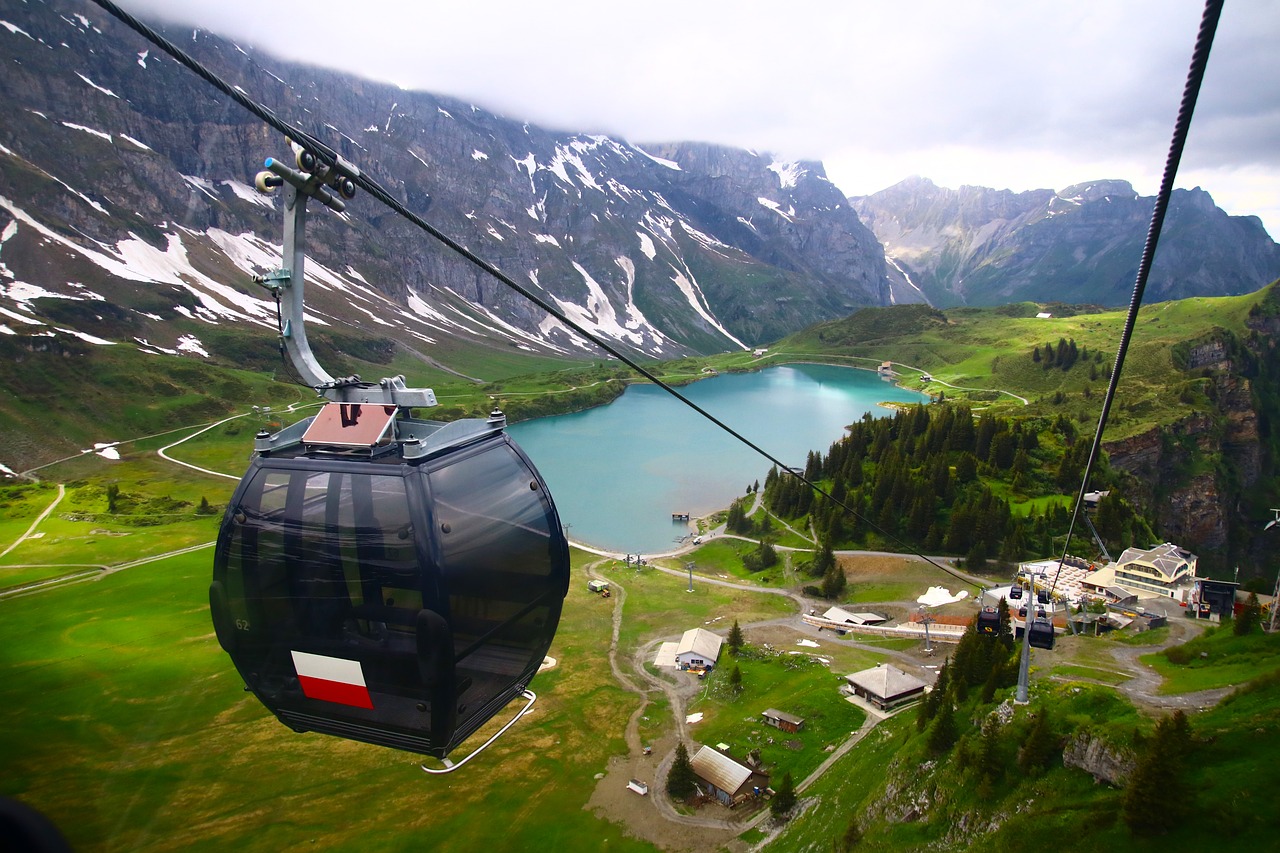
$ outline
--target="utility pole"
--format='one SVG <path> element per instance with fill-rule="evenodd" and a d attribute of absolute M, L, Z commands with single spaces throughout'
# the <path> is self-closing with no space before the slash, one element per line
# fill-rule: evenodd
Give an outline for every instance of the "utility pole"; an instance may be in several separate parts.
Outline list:
<path fill-rule="evenodd" d="M 693 592 L 693 574 L 694 563 L 690 561 L 685 564 L 688 574 L 688 587 L 687 592 Z"/>

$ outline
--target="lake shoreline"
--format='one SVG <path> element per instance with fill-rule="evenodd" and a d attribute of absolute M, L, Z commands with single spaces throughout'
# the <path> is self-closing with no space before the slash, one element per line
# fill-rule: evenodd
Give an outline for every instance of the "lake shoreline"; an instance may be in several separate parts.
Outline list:
<path fill-rule="evenodd" d="M 928 396 L 871 378 L 872 371 L 807 361 L 770 364 L 704 377 L 718 382 L 688 384 L 688 395 L 697 406 L 735 429 L 749 444 L 730 437 L 692 409 L 681 405 L 652 383 L 634 383 L 613 405 L 511 425 L 508 429 L 546 478 L 571 540 L 589 550 L 610 555 L 678 553 L 686 536 L 699 534 L 693 526 L 670 522 L 673 514 L 707 517 L 722 511 L 750 482 L 762 480 L 773 458 L 801 468 L 810 452 L 824 452 L 867 412 L 879 417 L 891 416 L 898 405 L 911 406 L 928 400 Z M 767 449 L 769 458 L 762 458 L 751 446 Z"/>

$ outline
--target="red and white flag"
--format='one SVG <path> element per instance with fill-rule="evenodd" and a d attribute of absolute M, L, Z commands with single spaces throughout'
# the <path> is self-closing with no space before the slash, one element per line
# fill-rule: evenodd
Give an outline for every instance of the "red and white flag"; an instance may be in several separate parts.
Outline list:
<path fill-rule="evenodd" d="M 304 695 L 309 698 L 368 709 L 374 708 L 366 685 L 360 662 L 353 660 L 337 658 L 291 650 L 295 667 Z"/>

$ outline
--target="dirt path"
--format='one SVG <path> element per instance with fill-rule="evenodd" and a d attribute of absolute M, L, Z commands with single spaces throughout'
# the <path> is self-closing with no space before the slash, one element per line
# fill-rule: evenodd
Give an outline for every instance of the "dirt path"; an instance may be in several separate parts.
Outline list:
<path fill-rule="evenodd" d="M 20 564 L 6 568 L 54 567 L 63 566 L 77 568 L 86 567 L 90 570 L 47 579 L 0 591 L 0 599 L 21 597 L 57 588 L 67 584 L 90 580 L 95 581 L 117 572 L 198 550 L 214 547 L 215 542 L 206 542 L 114 565 L 98 564 Z"/>
<path fill-rule="evenodd" d="M 1160 644 L 1149 646 L 1134 646 L 1114 644 L 1109 650 L 1120 666 L 1134 675 L 1131 679 L 1116 686 L 1136 705 L 1150 709 L 1163 709 L 1203 710 L 1215 704 L 1233 691 L 1234 687 L 1217 688 L 1181 694 L 1159 694 L 1163 678 L 1159 673 L 1139 660 L 1141 656 L 1160 652 L 1169 647 L 1188 641 L 1205 629 L 1205 625 L 1198 620 L 1179 620 L 1175 618 L 1169 621 L 1169 634 Z"/>
<path fill-rule="evenodd" d="M 6 556 L 22 543 L 33 536 L 39 526 L 53 511 L 56 507 L 65 497 L 65 486 L 59 482 L 57 496 L 38 516 L 24 533 L 0 554 L 0 558 Z"/>
<path fill-rule="evenodd" d="M 605 772 L 597 776 L 597 785 L 585 807 L 600 817 L 623 825 L 631 835 L 671 851 L 718 849 L 731 843 L 744 827 L 743 822 L 711 815 L 712 809 L 705 808 L 696 816 L 680 814 L 665 793 L 665 779 L 677 745 L 688 736 L 684 712 L 688 699 L 698 693 L 698 682 L 684 674 L 677 674 L 678 682 L 668 681 L 649 672 L 644 665 L 662 640 L 651 641 L 638 649 L 624 669 L 618 658 L 619 637 L 626 599 L 626 589 L 615 580 L 609 580 L 613 603 L 612 626 L 608 656 L 611 672 L 620 686 L 639 697 L 639 704 L 630 717 L 625 730 L 626 755 L 612 757 Z M 638 727 L 653 702 L 654 693 L 663 694 L 674 716 L 675 730 L 666 734 L 645 753 Z M 643 797 L 626 787 L 632 778 L 649 785 L 649 794 Z M 606 560 L 600 560 L 585 567 L 589 576 L 599 577 L 595 570 Z M 721 809 L 727 815 L 734 815 L 728 809 Z"/>
<path fill-rule="evenodd" d="M 628 754 L 611 758 L 605 772 L 597 775 L 597 784 L 586 807 L 598 816 L 623 825 L 630 834 L 670 851 L 721 849 L 745 852 L 747 845 L 736 837 L 770 819 L 767 808 L 754 813 L 732 810 L 715 803 L 702 804 L 695 815 L 682 813 L 666 794 L 665 782 L 678 743 L 690 740 L 686 714 L 689 702 L 699 694 L 703 683 L 685 672 L 654 673 L 647 666 L 660 644 L 673 638 L 657 638 L 642 645 L 624 662 L 619 659 L 619 637 L 627 596 L 625 587 L 610 578 L 613 609 L 608 659 L 611 671 L 620 686 L 639 697 L 639 705 L 630 717 L 624 734 Z M 704 578 L 700 580 L 718 585 L 787 596 L 797 603 L 798 612 L 791 616 L 758 621 L 742 626 L 743 630 L 755 632 L 775 630 L 821 637 L 826 641 L 849 645 L 896 657 L 915 667 L 920 663 L 908 654 L 821 634 L 800 619 L 808 600 L 788 590 L 752 587 L 733 582 Z M 663 698 L 673 717 L 671 729 L 653 744 L 646 755 L 638 727 L 659 694 Z M 830 754 L 796 789 L 802 793 L 884 718 L 870 713 L 863 725 Z M 642 796 L 626 788 L 632 778 L 649 785 L 648 796 Z M 600 577 L 597 570 L 606 560 L 599 560 L 585 567 L 589 576 Z"/>

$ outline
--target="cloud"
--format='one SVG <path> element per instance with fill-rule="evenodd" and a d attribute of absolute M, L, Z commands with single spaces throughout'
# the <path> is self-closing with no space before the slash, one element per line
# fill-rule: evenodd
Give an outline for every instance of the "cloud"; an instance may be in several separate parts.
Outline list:
<path fill-rule="evenodd" d="M 875 3 L 844 0 L 794 0 L 790 4 L 713 0 L 662 7 L 586 2 L 423 3 L 374 0 L 359 5 L 331 0 L 263 4 L 246 0 L 134 0 L 128 8 L 217 32 L 277 56 L 335 67 L 395 84 L 468 100 L 505 115 L 560 130 L 605 132 L 635 141 L 696 140 L 729 144 L 827 163 L 829 175 L 849 194 L 871 193 L 915 173 L 943 185 L 976 184 L 1015 189 L 1054 187 L 1105 177 L 1126 178 L 1147 195 L 1158 186 L 1202 8 L 1192 0 L 1127 0 L 1123 3 L 1052 4 L 1002 0 L 973 3 Z M 1226 200 L 1280 196 L 1280 50 L 1280 19 L 1271 0 L 1236 0 L 1223 13 L 1184 165 L 1232 213 L 1254 213 Z M 1246 193 L 1245 177 L 1264 193 Z"/>

